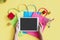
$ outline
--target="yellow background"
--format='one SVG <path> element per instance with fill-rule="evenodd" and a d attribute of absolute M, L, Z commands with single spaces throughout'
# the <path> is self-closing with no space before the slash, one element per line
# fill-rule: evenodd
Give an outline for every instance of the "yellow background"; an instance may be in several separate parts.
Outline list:
<path fill-rule="evenodd" d="M 26 5 L 32 4 L 36 5 L 37 9 L 42 8 L 40 7 L 44 7 L 47 8 L 50 12 L 51 10 L 51 14 L 46 17 L 51 18 L 55 18 L 54 22 L 53 20 L 52 22 L 50 26 L 52 26 L 50 28 L 46 27 L 45 31 L 42 33 L 43 39 L 46 40 L 60 40 L 60 0 L 6 0 L 6 2 L 2 4 L 0 4 L 0 40 L 14 40 L 12 39 L 13 37 L 14 32 L 14 28 L 11 24 L 11 26 L 7 26 L 7 24 L 9 21 L 6 16 L 7 16 L 8 13 L 6 12 L 11 8 L 18 8 L 16 7 L 20 4 L 28 4 Z"/>

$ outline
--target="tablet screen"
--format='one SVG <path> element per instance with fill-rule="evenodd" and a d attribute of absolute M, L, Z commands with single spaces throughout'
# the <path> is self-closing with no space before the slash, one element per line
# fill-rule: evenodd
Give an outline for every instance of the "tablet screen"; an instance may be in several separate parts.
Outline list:
<path fill-rule="evenodd" d="M 36 18 L 20 18 L 20 23 L 19 27 L 20 25 L 20 30 L 25 31 L 37 31 L 38 29 L 38 19 Z"/>

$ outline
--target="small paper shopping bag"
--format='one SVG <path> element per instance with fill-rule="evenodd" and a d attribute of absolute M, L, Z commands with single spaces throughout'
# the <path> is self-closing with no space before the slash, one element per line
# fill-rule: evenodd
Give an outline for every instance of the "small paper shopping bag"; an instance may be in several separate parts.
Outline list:
<path fill-rule="evenodd" d="M 39 23 L 40 23 L 42 27 L 42 30 L 43 32 L 46 26 L 49 21 L 49 19 L 41 15 L 37 14 L 37 12 L 34 12 L 32 16 L 33 17 L 38 17 L 39 19 Z"/>
<path fill-rule="evenodd" d="M 35 11 L 29 11 L 30 10 L 29 7 L 26 8 L 28 8 L 27 11 L 24 11 L 24 17 L 32 17 L 33 13 L 37 11 L 36 6 L 34 5 L 27 5 L 35 8 L 33 10 Z M 40 14 L 40 12 L 36 12 L 39 14 Z M 28 10 L 28 9 L 29 9 L 29 10 Z"/>
<path fill-rule="evenodd" d="M 15 27 L 16 27 L 16 24 L 18 20 L 18 18 L 23 17 L 23 11 L 19 11 L 19 10 L 15 8 L 12 8 L 8 10 L 8 15 L 7 16 L 10 21 L 11 24 Z"/>

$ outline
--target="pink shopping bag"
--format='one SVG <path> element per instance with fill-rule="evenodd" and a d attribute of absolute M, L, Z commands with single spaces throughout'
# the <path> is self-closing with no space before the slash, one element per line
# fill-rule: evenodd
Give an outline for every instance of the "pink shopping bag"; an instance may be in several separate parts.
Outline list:
<path fill-rule="evenodd" d="M 40 23 L 42 27 L 42 30 L 43 32 L 46 26 L 49 21 L 49 19 L 39 14 L 36 13 L 38 12 L 34 12 L 32 16 L 33 17 L 38 17 L 39 19 L 39 23 Z"/>

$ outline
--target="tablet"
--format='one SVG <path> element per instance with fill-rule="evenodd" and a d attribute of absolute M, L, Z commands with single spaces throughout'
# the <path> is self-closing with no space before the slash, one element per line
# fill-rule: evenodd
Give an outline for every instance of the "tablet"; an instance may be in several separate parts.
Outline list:
<path fill-rule="evenodd" d="M 19 18 L 19 30 L 22 31 L 38 31 L 38 28 L 39 22 L 38 18 L 33 17 L 35 18 L 29 17 L 22 17 L 24 18 Z"/>

